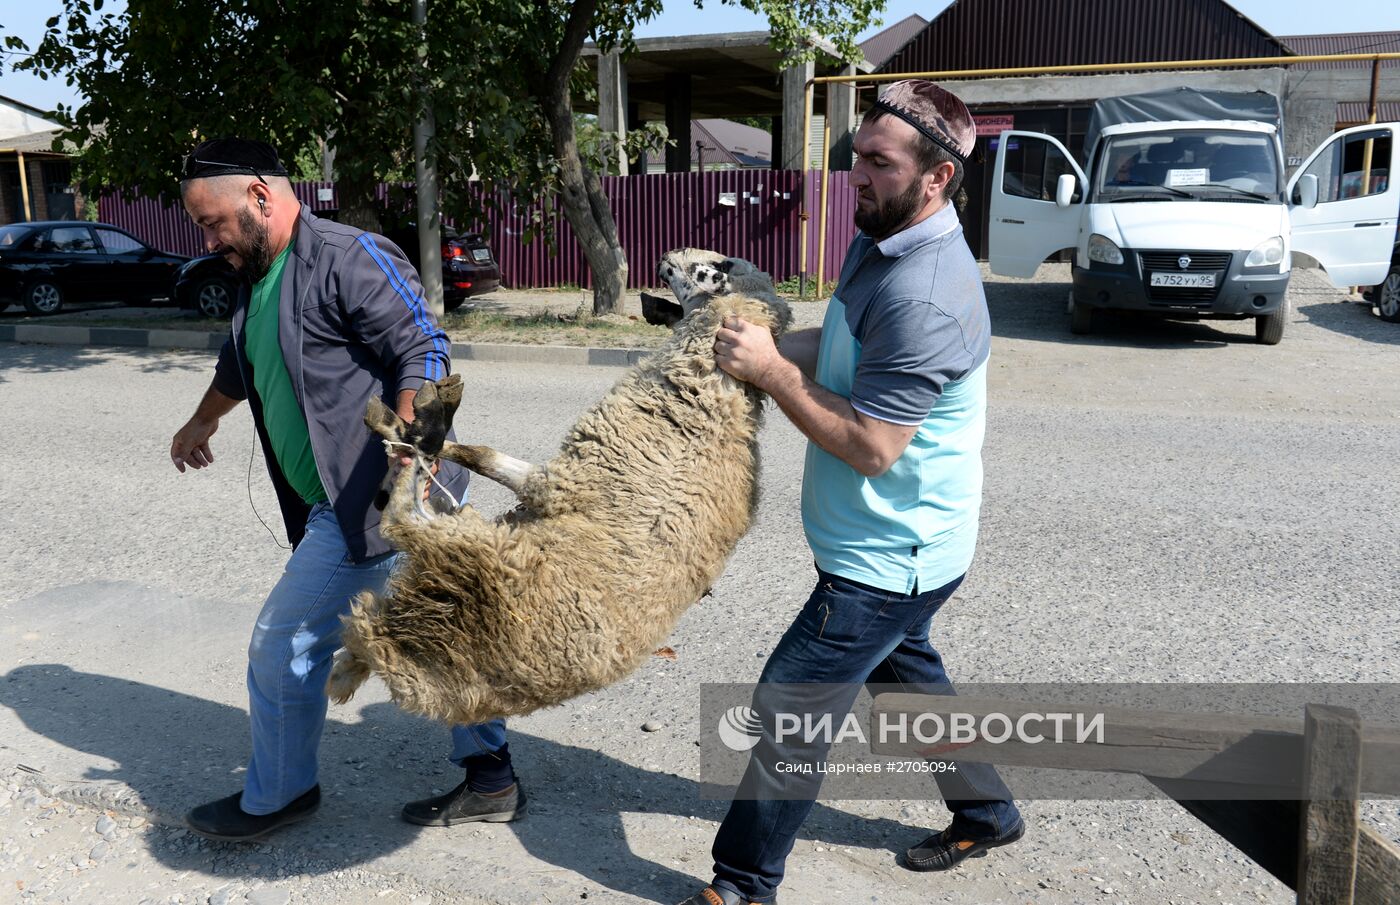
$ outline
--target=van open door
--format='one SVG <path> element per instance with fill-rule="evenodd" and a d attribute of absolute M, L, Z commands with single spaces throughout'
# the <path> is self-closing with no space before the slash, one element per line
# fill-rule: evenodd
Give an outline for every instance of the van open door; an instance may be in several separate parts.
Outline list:
<path fill-rule="evenodd" d="M 1400 131 L 1400 123 L 1381 123 L 1340 130 L 1316 149 L 1289 182 L 1286 195 L 1290 208 L 1292 250 L 1318 259 L 1334 285 L 1343 288 L 1376 284 L 1383 281 L 1389 269 L 1400 209 L 1400 182 L 1395 177 L 1396 134 Z"/>
<path fill-rule="evenodd" d="M 1032 277 L 1044 259 L 1056 252 L 1076 245 L 1087 183 L 1084 174 L 1070 153 L 1054 138 L 1045 134 L 1010 130 L 1002 132 L 996 143 L 997 151 L 991 196 L 989 234 L 989 265 L 993 273 L 1007 276 Z M 1068 174 L 1075 179 L 1073 190 L 1056 200 L 1062 176 Z"/>

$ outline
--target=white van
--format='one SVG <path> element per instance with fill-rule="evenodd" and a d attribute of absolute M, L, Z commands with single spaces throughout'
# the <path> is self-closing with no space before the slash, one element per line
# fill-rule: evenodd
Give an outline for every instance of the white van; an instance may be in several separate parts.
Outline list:
<path fill-rule="evenodd" d="M 1099 130 L 1087 158 L 1087 175 L 1062 144 L 1049 135 L 1011 130 L 1000 133 L 990 208 L 989 261 L 993 273 L 1029 278 L 1048 257 L 1073 248 L 1072 332 L 1089 333 L 1096 308 L 1134 309 L 1187 318 L 1255 318 L 1257 341 L 1270 345 L 1280 341 L 1287 318 L 1286 292 L 1294 252 L 1315 258 L 1338 288 L 1379 284 L 1388 272 L 1400 208 L 1400 182 L 1391 178 L 1397 123 L 1366 125 L 1337 132 L 1312 153 L 1285 186 L 1278 130 L 1272 123 L 1228 120 L 1178 120 L 1113 124 Z"/>

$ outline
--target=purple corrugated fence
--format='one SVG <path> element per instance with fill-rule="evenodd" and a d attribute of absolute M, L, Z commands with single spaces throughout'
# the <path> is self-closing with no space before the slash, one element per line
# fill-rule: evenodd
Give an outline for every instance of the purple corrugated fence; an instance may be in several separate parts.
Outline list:
<path fill-rule="evenodd" d="M 799 268 L 799 195 L 802 175 L 795 171 L 733 170 L 701 173 L 603 177 L 603 189 L 610 201 L 629 268 L 629 287 L 656 286 L 655 267 L 664 251 L 683 246 L 700 247 L 747 259 L 780 281 L 797 275 Z M 590 271 L 556 200 L 544 210 L 554 221 L 556 236 L 553 248 L 541 241 L 525 242 L 522 237 L 530 217 L 510 210 L 488 214 L 490 244 L 501 267 L 503 283 L 512 288 L 539 288 L 566 285 L 591 286 Z M 100 201 L 100 218 L 163 250 L 192 256 L 203 253 L 201 235 L 180 207 L 145 198 L 130 202 L 107 196 Z M 829 210 L 825 274 L 829 282 L 836 276 L 854 230 L 851 220 L 854 202 L 843 172 L 831 173 L 828 191 Z M 809 212 L 808 274 L 815 276 L 818 229 L 819 174 L 813 170 L 806 179 Z M 333 183 L 300 183 L 295 186 L 298 197 L 314 209 L 338 207 Z"/>

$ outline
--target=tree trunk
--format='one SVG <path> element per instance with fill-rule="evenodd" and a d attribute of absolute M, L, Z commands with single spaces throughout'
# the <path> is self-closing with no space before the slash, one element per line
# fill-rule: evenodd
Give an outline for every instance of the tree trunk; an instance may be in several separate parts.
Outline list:
<path fill-rule="evenodd" d="M 597 174 L 584 164 L 578 152 L 569 89 L 569 78 L 589 31 L 598 0 L 580 0 L 572 6 L 563 39 L 541 87 L 541 104 L 550 127 L 554 154 L 560 165 L 561 198 L 566 215 L 592 272 L 595 314 L 621 313 L 629 266 L 617 236 L 616 225 Z"/>
<path fill-rule="evenodd" d="M 382 224 L 376 196 L 377 182 L 369 180 L 356 179 L 341 173 L 336 181 L 336 189 L 339 206 L 338 222 L 360 229 L 376 233 L 382 232 Z"/>

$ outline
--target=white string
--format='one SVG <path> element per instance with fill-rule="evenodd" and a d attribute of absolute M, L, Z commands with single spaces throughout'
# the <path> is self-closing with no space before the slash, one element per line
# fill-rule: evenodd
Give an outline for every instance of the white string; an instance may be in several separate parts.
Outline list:
<path fill-rule="evenodd" d="M 461 505 L 455 496 L 448 488 L 439 481 L 429 466 L 427 461 L 413 445 L 401 442 L 384 439 L 383 443 L 387 454 L 393 455 L 395 448 L 402 448 L 412 453 L 415 465 L 428 473 L 429 480 L 445 495 L 451 503 L 454 511 L 460 509 Z"/>

